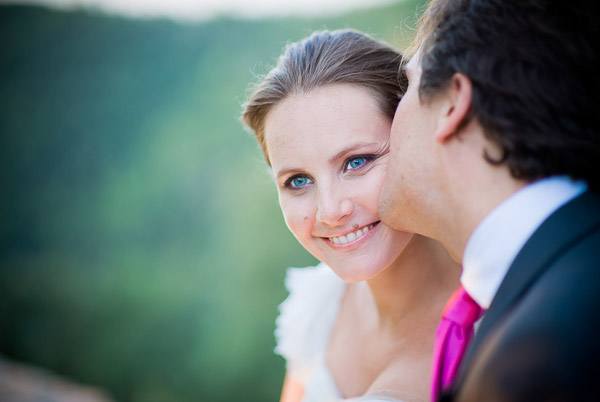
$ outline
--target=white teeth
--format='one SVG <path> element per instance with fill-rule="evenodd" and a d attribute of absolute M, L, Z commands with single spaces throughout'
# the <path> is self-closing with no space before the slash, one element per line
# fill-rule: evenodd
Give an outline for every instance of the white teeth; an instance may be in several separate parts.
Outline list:
<path fill-rule="evenodd" d="M 333 243 L 341 245 L 346 244 L 362 237 L 370 230 L 375 226 L 372 224 L 363 228 L 347 234 L 342 236 L 332 237 L 330 239 Z"/>

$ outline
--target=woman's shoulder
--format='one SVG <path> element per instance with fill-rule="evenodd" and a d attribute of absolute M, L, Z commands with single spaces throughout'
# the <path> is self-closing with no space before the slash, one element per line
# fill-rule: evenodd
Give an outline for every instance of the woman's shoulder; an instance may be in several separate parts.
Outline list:
<path fill-rule="evenodd" d="M 302 380 L 314 366 L 325 349 L 331 328 L 337 315 L 338 307 L 346 285 L 329 267 L 322 263 L 314 267 L 296 268 L 289 268 L 286 275 L 285 284 L 290 295 L 279 305 L 279 315 L 276 321 L 275 335 L 277 342 L 275 352 L 287 360 L 288 373 Z"/>

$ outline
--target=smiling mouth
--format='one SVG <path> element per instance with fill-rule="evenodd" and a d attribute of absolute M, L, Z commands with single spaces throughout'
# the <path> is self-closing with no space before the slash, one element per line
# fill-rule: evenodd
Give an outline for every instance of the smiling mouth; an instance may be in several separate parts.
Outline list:
<path fill-rule="evenodd" d="M 340 246 L 349 244 L 354 242 L 362 238 L 366 235 L 376 226 L 381 222 L 378 221 L 341 236 L 330 237 L 326 238 L 331 242 L 336 245 L 340 245 Z"/>

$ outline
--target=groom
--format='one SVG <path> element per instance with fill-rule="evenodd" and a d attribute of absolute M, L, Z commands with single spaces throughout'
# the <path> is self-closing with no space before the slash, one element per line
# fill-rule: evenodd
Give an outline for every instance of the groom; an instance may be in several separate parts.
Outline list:
<path fill-rule="evenodd" d="M 431 2 L 421 21 L 412 57 L 404 67 L 410 84 L 396 111 L 391 137 L 391 149 L 386 184 L 381 195 L 380 212 L 384 221 L 396 229 L 419 233 L 439 240 L 463 266 L 461 294 L 454 300 L 468 301 L 483 316 L 464 354 L 445 351 L 450 341 L 440 342 L 434 375 L 434 398 L 449 401 L 598 401 L 596 383 L 600 377 L 600 196 L 595 192 L 600 186 L 600 72 L 598 43 L 599 17 L 594 1 L 508 0 L 441 0 Z M 478 315 L 474 313 L 471 320 L 455 340 L 465 343 Z M 444 367 L 444 359 L 456 359 L 456 375 Z"/>

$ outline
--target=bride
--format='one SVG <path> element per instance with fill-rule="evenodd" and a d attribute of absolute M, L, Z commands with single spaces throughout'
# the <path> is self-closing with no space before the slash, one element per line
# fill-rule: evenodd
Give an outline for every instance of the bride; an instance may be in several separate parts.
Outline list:
<path fill-rule="evenodd" d="M 428 401 L 434 334 L 443 306 L 458 283 L 459 269 L 448 269 L 454 262 L 437 242 L 415 234 L 396 231 L 381 222 L 377 210 L 377 201 L 387 162 L 389 133 L 396 106 L 405 89 L 405 78 L 397 76 L 402 56 L 389 46 L 357 31 L 316 32 L 302 41 L 288 45 L 275 67 L 257 84 L 244 107 L 242 119 L 255 135 L 273 175 L 286 224 L 298 241 L 322 263 L 315 267 L 288 270 L 286 282 L 290 295 L 281 305 L 276 331 L 276 351 L 287 360 L 287 368 L 281 402 L 360 401 Z"/>

